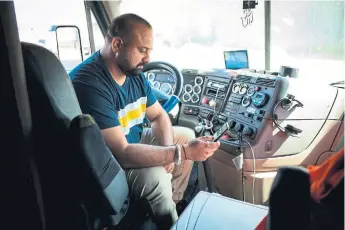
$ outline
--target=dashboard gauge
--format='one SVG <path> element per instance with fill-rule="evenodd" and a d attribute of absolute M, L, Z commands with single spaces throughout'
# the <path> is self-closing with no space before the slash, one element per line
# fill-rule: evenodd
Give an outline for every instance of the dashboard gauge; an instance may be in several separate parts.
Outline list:
<path fill-rule="evenodd" d="M 188 93 L 184 93 L 183 96 L 183 98 L 182 98 L 184 102 L 189 102 L 191 99 L 191 95 Z"/>
<path fill-rule="evenodd" d="M 189 84 L 186 84 L 184 88 L 184 91 L 187 93 L 192 93 L 193 89 L 193 86 Z"/>
<path fill-rule="evenodd" d="M 193 94 L 191 98 L 191 100 L 193 103 L 197 103 L 198 102 L 200 98 L 199 99 L 199 95 L 195 94 Z"/>
<path fill-rule="evenodd" d="M 168 94 L 166 95 L 170 95 L 172 90 L 172 86 L 168 83 L 163 83 L 160 88 L 160 92 L 161 90 L 162 92 Z"/>
<path fill-rule="evenodd" d="M 247 96 L 244 96 L 242 102 L 242 106 L 247 107 L 249 106 L 251 102 L 251 98 Z"/>
<path fill-rule="evenodd" d="M 155 79 L 155 74 L 153 73 L 148 73 L 147 78 L 149 81 L 154 81 Z"/>
<path fill-rule="evenodd" d="M 248 85 L 244 84 L 243 84 L 241 88 L 239 93 L 242 95 L 246 94 L 248 89 Z"/>
<path fill-rule="evenodd" d="M 198 85 L 202 85 L 203 83 L 203 78 L 199 76 L 195 78 L 195 84 Z"/>
<path fill-rule="evenodd" d="M 247 91 L 247 95 L 250 96 L 254 95 L 255 91 L 255 90 L 254 86 L 250 86 Z"/>
<path fill-rule="evenodd" d="M 157 81 L 155 81 L 153 82 L 153 86 L 155 89 L 159 89 L 160 87 L 160 83 Z"/>
<path fill-rule="evenodd" d="M 193 88 L 193 92 L 194 94 L 198 94 L 201 93 L 201 87 L 199 85 L 195 85 Z"/>
<path fill-rule="evenodd" d="M 257 92 L 253 98 L 253 105 L 258 108 L 263 108 L 261 107 L 265 106 L 269 99 L 269 95 L 265 93 Z"/>
<path fill-rule="evenodd" d="M 150 87 L 152 87 L 153 89 L 154 85 L 153 81 L 148 80 L 148 81 L 150 85 Z"/>
<path fill-rule="evenodd" d="M 232 92 L 234 93 L 238 93 L 240 91 L 241 87 L 240 83 L 236 83 L 233 85 Z"/>
<path fill-rule="evenodd" d="M 176 88 L 176 84 L 174 85 L 173 86 L 171 92 L 171 94 L 174 94 Z"/>

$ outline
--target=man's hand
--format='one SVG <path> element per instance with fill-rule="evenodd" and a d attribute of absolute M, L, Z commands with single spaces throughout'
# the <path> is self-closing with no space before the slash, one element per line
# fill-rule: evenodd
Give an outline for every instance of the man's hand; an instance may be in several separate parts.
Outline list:
<path fill-rule="evenodd" d="M 173 162 L 174 163 L 167 164 L 163 166 L 165 169 L 167 173 L 172 173 L 173 172 L 175 163 Z"/>
<path fill-rule="evenodd" d="M 220 144 L 220 142 L 211 142 L 213 137 L 199 137 L 199 138 L 192 140 L 183 146 L 183 158 L 190 160 L 197 161 L 204 161 L 208 158 L 213 155 L 215 151 L 219 148 Z"/>

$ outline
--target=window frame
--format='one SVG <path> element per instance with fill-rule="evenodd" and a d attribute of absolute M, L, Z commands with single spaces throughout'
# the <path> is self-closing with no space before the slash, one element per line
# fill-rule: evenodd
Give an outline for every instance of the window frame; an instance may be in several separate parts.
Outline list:
<path fill-rule="evenodd" d="M 107 28 L 111 21 L 109 16 L 104 6 L 103 2 L 97 1 L 84 1 L 86 18 L 88 31 L 89 35 L 89 39 L 91 51 L 91 55 L 92 54 L 96 51 L 95 48 L 95 40 L 93 28 L 92 23 L 91 13 L 93 14 L 100 29 L 104 37 L 106 34 Z"/>

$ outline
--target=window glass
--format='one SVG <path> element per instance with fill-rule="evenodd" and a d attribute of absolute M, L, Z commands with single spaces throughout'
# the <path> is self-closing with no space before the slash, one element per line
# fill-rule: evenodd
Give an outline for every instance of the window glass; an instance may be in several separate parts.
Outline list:
<path fill-rule="evenodd" d="M 271 22 L 272 20 L 271 53 L 271 68 L 277 70 L 283 65 L 294 67 L 299 69 L 299 77 L 330 81 L 343 80 L 345 71 L 344 40 L 344 1 L 272 1 L 271 9 L 272 13 Z"/>
<path fill-rule="evenodd" d="M 264 1 L 260 1 L 255 10 L 245 18 L 245 14 L 242 8 L 243 1 L 216 0 L 191 0 L 187 1 L 181 0 L 147 0 L 143 1 L 135 0 L 127 0 L 121 2 L 120 9 L 120 13 L 134 13 L 143 17 L 151 23 L 155 34 L 154 41 L 154 48 L 151 59 L 158 61 L 166 61 L 175 65 L 179 68 L 195 68 L 199 69 L 210 68 L 225 68 L 223 52 L 229 50 L 248 50 L 249 64 L 249 68 L 264 69 L 265 65 L 264 50 Z M 252 24 L 247 25 L 247 20 L 251 19 L 251 15 L 253 18 Z M 244 17 L 244 23 L 241 22 Z"/>
<path fill-rule="evenodd" d="M 94 38 L 95 48 L 96 51 L 102 48 L 104 44 L 104 37 L 101 31 L 97 21 L 96 20 L 92 11 L 91 9 L 91 18 L 93 33 Z"/>
<path fill-rule="evenodd" d="M 90 54 L 87 52 L 90 48 L 86 19 L 84 2 L 81 0 L 66 1 L 68 0 L 57 1 L 37 0 L 15 0 L 14 2 L 18 26 L 20 39 L 22 41 L 34 43 L 45 47 L 58 55 L 57 49 L 56 36 L 54 31 L 51 31 L 52 26 L 57 25 L 76 25 L 80 30 L 82 42 L 82 49 L 83 57 L 85 58 Z M 71 29 L 70 31 L 58 32 L 58 38 L 62 40 L 60 45 L 62 50 L 60 59 L 67 70 L 71 70 L 75 66 L 81 61 L 80 52 L 79 39 Z M 71 39 L 72 33 L 74 38 L 68 43 L 67 40 Z"/>

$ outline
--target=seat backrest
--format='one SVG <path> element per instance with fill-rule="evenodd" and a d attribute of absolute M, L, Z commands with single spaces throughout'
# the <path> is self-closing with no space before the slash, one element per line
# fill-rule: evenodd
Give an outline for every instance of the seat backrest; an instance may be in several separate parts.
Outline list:
<path fill-rule="evenodd" d="M 91 117 L 82 115 L 80 107 L 70 79 L 58 58 L 51 52 L 43 47 L 27 43 L 22 43 L 23 56 L 27 82 L 30 105 L 32 116 L 35 157 L 41 178 L 43 199 L 47 221 L 47 228 L 52 229 L 76 229 L 85 228 L 85 216 L 89 218 L 88 222 L 103 219 L 103 215 L 111 215 L 115 216 L 120 213 L 120 206 L 124 204 L 128 193 L 128 187 L 123 170 L 106 147 L 97 125 L 92 121 Z M 120 221 L 117 215 L 115 222 Z M 114 192 L 109 194 L 109 189 Z"/>

